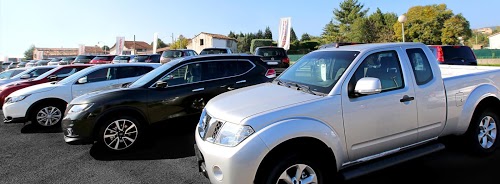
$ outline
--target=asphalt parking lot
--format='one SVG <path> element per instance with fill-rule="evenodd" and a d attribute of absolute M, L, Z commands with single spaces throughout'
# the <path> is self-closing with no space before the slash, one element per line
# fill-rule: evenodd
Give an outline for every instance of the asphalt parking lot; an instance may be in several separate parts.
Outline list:
<path fill-rule="evenodd" d="M 130 153 L 119 155 L 109 155 L 91 145 L 68 145 L 63 141 L 62 134 L 59 129 L 55 129 L 40 131 L 33 129 L 31 125 L 0 123 L 0 183 L 174 183 L 209 183 L 207 179 L 198 172 L 193 148 L 194 140 L 193 132 L 196 120 L 188 120 L 178 123 L 182 126 L 168 126 L 155 128 L 153 133 L 160 136 L 148 137 L 148 144 L 143 145 L 140 150 Z M 347 182 L 352 184 L 371 183 L 445 183 L 479 183 L 483 182 L 500 183 L 498 177 L 500 165 L 500 150 L 493 155 L 485 158 L 479 158 L 467 155 L 457 148 L 450 148 L 443 151 L 367 175 Z"/>

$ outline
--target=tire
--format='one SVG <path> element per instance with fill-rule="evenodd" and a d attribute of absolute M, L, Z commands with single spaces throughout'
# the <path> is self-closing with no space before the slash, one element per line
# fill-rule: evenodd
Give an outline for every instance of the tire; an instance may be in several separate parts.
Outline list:
<path fill-rule="evenodd" d="M 107 120 L 101 127 L 97 139 L 97 143 L 106 150 L 112 152 L 126 152 L 133 149 L 137 147 L 141 140 L 144 135 L 144 130 L 141 124 L 137 118 L 130 116 L 122 115 Z"/>
<path fill-rule="evenodd" d="M 50 127 L 60 126 L 62 120 L 64 116 L 65 108 L 67 106 L 60 104 L 56 104 L 42 103 L 44 104 L 37 105 L 31 112 L 30 118 L 31 124 L 37 127 L 49 128 Z"/>
<path fill-rule="evenodd" d="M 334 174 L 335 173 L 326 173 L 328 169 L 322 164 L 321 160 L 317 156 L 302 154 L 293 153 L 285 156 L 286 157 L 280 157 L 283 159 L 271 159 L 276 161 L 272 163 L 264 165 L 266 171 L 261 173 L 261 176 L 257 176 L 257 183 L 273 184 L 298 183 L 304 184 L 308 183 L 321 184 L 328 183 L 326 176 Z M 297 170 L 299 169 L 303 171 L 298 174 L 301 176 L 297 176 Z M 288 179 L 288 182 L 284 181 Z"/>
<path fill-rule="evenodd" d="M 499 141 L 498 136 L 498 123 L 500 123 L 499 119 L 497 114 L 493 113 L 493 111 L 487 109 L 474 115 L 471 121 L 470 127 L 469 128 L 465 135 L 466 141 L 468 144 L 469 152 L 470 150 L 473 154 L 480 155 L 485 155 L 490 154 L 494 152 L 497 146 Z"/>

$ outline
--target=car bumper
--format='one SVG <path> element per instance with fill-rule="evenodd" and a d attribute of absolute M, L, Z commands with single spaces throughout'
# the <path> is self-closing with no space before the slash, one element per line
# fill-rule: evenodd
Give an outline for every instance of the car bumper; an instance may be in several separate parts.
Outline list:
<path fill-rule="evenodd" d="M 264 142 L 256 135 L 251 136 L 235 147 L 226 147 L 203 141 L 196 131 L 196 143 L 195 148 L 198 160 L 198 165 L 201 172 L 210 179 L 210 183 L 223 184 L 232 184 L 236 183 L 241 184 L 250 184 L 254 182 L 255 174 L 257 173 L 258 167 L 263 158 L 269 151 Z"/>
<path fill-rule="evenodd" d="M 13 103 L 9 103 L 3 104 L 2 109 L 5 123 L 23 123 L 27 121 L 27 117 L 26 117 L 29 106 L 30 108 L 31 103 L 28 103 L 28 101 L 26 98 L 25 100 Z"/>
<path fill-rule="evenodd" d="M 93 131 L 95 123 L 95 118 L 85 115 L 81 117 L 79 114 L 68 114 L 62 119 L 61 126 L 63 131 L 64 137 L 65 142 L 69 144 L 91 144 L 94 142 Z"/>

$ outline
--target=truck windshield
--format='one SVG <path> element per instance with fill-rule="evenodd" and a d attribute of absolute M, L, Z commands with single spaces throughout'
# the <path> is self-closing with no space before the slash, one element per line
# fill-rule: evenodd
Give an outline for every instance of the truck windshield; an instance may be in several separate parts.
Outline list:
<path fill-rule="evenodd" d="M 282 74 L 279 76 L 277 80 L 289 83 L 293 83 L 307 86 L 311 91 L 318 92 L 325 94 L 329 93 L 338 80 L 353 61 L 360 53 L 357 51 L 322 51 L 320 52 L 315 52 L 305 55 Z"/>

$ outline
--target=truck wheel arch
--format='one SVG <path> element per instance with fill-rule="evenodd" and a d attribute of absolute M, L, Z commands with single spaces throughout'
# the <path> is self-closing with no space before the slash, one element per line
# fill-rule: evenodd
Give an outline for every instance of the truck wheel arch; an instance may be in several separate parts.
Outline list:
<path fill-rule="evenodd" d="M 338 135 L 330 126 L 320 121 L 312 119 L 300 118 L 298 119 L 290 119 L 275 123 L 259 131 L 259 136 L 269 149 L 269 151 L 260 162 L 258 171 L 261 167 L 264 163 L 265 165 L 267 160 L 274 158 L 276 154 L 282 153 L 282 151 L 292 148 L 297 149 L 297 144 L 302 145 L 305 141 L 307 148 L 314 148 L 315 152 L 318 147 L 323 156 L 328 156 L 334 167 L 336 169 L 340 168 L 343 160 L 347 159 L 346 151 L 343 143 L 341 142 L 345 140 Z"/>
<path fill-rule="evenodd" d="M 469 128 L 470 123 L 475 113 L 478 113 L 488 107 L 499 107 L 500 105 L 499 94 L 499 90 L 493 86 L 489 85 L 480 85 L 470 93 L 466 101 L 463 106 L 462 112 L 460 116 L 457 128 L 457 133 L 460 135 L 464 134 Z M 499 108 L 493 108 L 497 114 L 500 115 L 500 111 L 495 109 Z"/>

